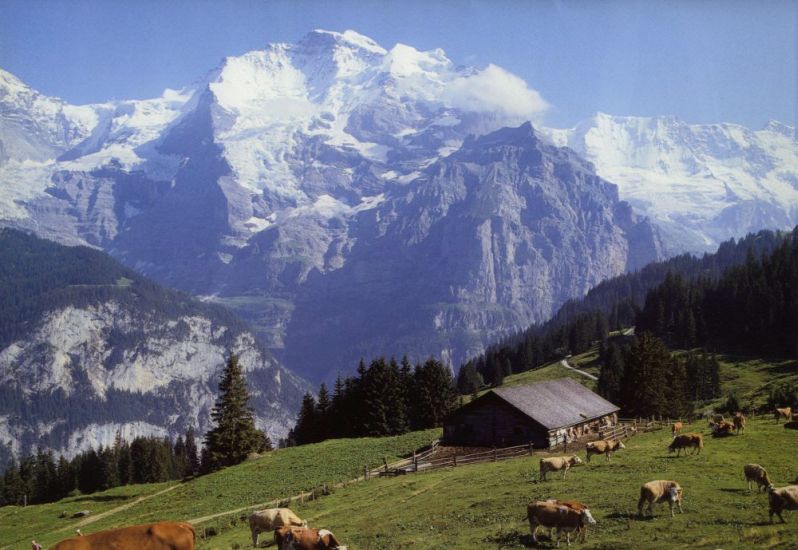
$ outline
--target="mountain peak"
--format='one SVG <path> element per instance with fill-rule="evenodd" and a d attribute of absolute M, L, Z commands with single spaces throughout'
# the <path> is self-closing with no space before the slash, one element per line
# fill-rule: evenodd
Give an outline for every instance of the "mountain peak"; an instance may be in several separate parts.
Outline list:
<path fill-rule="evenodd" d="M 311 49 L 331 47 L 336 44 L 342 44 L 375 54 L 384 55 L 388 52 L 374 40 L 353 30 L 346 30 L 342 32 L 331 31 L 322 29 L 314 29 L 302 38 L 297 44 L 300 48 L 307 48 Z"/>

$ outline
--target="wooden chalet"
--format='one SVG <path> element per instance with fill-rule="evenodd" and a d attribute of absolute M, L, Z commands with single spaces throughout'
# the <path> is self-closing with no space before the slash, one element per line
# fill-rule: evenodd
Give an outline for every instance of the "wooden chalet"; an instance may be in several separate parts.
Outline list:
<path fill-rule="evenodd" d="M 500 387 L 490 391 L 453 412 L 444 421 L 444 443 L 448 445 L 505 447 L 530 443 L 539 448 L 557 445 L 566 438 L 570 441 L 596 431 L 602 426 L 613 425 L 617 422 L 618 407 L 572 379 L 565 378 L 513 387 Z"/>

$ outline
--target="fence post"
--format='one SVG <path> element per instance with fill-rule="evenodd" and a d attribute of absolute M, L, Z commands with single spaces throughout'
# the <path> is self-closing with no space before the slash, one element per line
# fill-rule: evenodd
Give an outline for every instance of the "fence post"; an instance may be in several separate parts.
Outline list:
<path fill-rule="evenodd" d="M 368 465 L 364 465 L 364 480 L 367 481 L 368 481 L 369 477 Z"/>
<path fill-rule="evenodd" d="M 457 467 L 457 455 L 455 454 L 453 458 L 453 466 L 456 467 Z"/>
<path fill-rule="evenodd" d="M 497 460 L 497 451 L 495 447 L 493 449 L 493 461 L 496 462 Z"/>
<path fill-rule="evenodd" d="M 416 456 L 414 456 L 413 460 L 414 472 L 417 472 L 418 470 L 418 460 Z"/>
<path fill-rule="evenodd" d="M 533 453 L 533 445 L 531 441 L 530 441 L 528 446 L 529 450 L 529 454 L 532 455 Z"/>

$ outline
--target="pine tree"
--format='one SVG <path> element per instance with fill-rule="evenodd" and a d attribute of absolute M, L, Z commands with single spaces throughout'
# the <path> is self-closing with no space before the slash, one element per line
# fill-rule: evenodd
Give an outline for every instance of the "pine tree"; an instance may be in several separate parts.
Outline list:
<path fill-rule="evenodd" d="M 421 366 L 416 368 L 414 375 L 415 406 L 413 410 L 413 419 L 414 429 L 423 429 L 435 427 L 442 425 L 444 417 L 452 411 L 456 404 L 456 394 L 451 373 L 449 369 L 437 360 L 430 358 Z"/>
<path fill-rule="evenodd" d="M 220 394 L 211 412 L 211 417 L 215 427 L 205 435 L 205 444 L 208 451 L 209 468 L 216 469 L 241 463 L 252 452 L 258 449 L 263 440 L 263 436 L 255 426 L 254 411 L 249 405 L 250 398 L 246 383 L 236 355 L 231 355 L 223 372 L 219 387 Z"/>
<path fill-rule="evenodd" d="M 316 403 L 315 399 L 311 393 L 307 392 L 303 397 L 293 435 L 297 445 L 301 445 L 316 442 L 317 438 Z"/>
<path fill-rule="evenodd" d="M 319 389 L 318 400 L 316 407 L 317 425 L 317 435 L 319 442 L 328 439 L 329 433 L 331 406 L 330 396 L 326 384 L 322 382 Z"/>
<path fill-rule="evenodd" d="M 193 427 L 189 427 L 186 433 L 185 439 L 186 457 L 186 469 L 183 474 L 183 477 L 193 476 L 198 474 L 200 470 L 200 461 L 197 448 L 194 429 Z"/>
<path fill-rule="evenodd" d="M 14 458 L 12 457 L 11 461 L 5 472 L 3 487 L 3 501 L 7 504 L 18 504 L 22 503 L 25 492 L 25 484 L 21 476 L 20 471 Z"/>

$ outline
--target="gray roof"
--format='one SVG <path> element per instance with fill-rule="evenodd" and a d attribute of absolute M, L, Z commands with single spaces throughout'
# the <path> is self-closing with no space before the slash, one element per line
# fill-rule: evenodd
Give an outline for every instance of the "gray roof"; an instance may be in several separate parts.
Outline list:
<path fill-rule="evenodd" d="M 604 399 L 581 384 L 569 378 L 562 378 L 528 385 L 496 388 L 492 391 L 499 397 L 548 429 L 554 429 L 573 425 L 618 411 L 619 407 Z"/>

